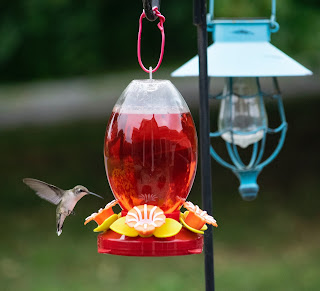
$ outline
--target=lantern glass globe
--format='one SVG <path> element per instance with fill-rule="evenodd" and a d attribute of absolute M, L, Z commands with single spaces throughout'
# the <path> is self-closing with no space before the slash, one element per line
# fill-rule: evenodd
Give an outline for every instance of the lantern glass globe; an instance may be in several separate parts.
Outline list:
<path fill-rule="evenodd" d="M 264 135 L 264 130 L 268 125 L 268 120 L 264 104 L 260 96 L 256 79 L 255 77 L 237 77 L 230 79 L 226 79 L 225 85 L 223 91 L 223 95 L 224 97 L 221 102 L 218 123 L 218 128 L 221 133 L 222 131 L 222 138 L 229 143 L 233 143 L 243 148 L 245 148 L 252 144 L 262 139 Z"/>

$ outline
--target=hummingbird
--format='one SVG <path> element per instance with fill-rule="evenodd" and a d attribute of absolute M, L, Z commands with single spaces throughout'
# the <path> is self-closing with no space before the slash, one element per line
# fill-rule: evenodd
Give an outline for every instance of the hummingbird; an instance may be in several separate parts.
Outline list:
<path fill-rule="evenodd" d="M 59 236 L 61 235 L 64 221 L 69 214 L 75 214 L 73 210 L 77 202 L 83 197 L 88 194 L 96 196 L 103 199 L 101 196 L 89 191 L 85 186 L 78 185 L 73 188 L 68 190 L 64 190 L 58 187 L 36 179 L 30 178 L 24 178 L 23 182 L 36 192 L 39 197 L 53 204 L 57 205 L 56 214 L 56 221 L 57 235 Z"/>

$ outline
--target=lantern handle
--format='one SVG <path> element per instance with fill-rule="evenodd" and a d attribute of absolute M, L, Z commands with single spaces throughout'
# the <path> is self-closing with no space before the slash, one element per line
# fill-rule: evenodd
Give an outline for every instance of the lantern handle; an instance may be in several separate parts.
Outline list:
<path fill-rule="evenodd" d="M 271 18 L 271 23 L 274 22 L 275 22 L 276 18 L 276 0 L 271 0 L 271 15 L 270 20 Z M 208 20 L 213 20 L 214 18 L 214 0 L 210 0 L 209 5 L 209 13 L 210 19 Z"/>
<path fill-rule="evenodd" d="M 160 4 L 161 0 L 142 0 L 143 6 L 144 11 L 146 15 L 146 18 L 150 21 L 155 21 L 158 17 L 158 15 L 154 12 L 153 8 L 156 7 L 158 7 L 158 10 L 160 10 Z"/>
<path fill-rule="evenodd" d="M 271 9 L 270 24 L 271 32 L 277 32 L 279 29 L 279 25 L 276 21 L 276 0 L 271 0 Z M 209 13 L 207 17 L 208 23 L 212 22 L 214 18 L 214 0 L 210 0 L 209 5 Z"/>

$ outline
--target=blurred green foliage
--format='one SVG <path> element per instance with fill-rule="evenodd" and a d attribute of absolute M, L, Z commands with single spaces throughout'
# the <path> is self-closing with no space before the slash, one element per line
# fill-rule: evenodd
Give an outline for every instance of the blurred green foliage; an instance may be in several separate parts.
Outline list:
<path fill-rule="evenodd" d="M 65 77 L 75 75 L 85 75 L 129 68 L 137 65 L 136 52 L 136 45 L 139 16 L 142 10 L 141 0 L 130 1 L 50 0 L 3 0 L 0 4 L 0 76 L 1 82 L 16 80 L 29 80 L 37 78 Z M 315 68 L 319 67 L 320 62 L 319 53 L 320 36 L 318 27 L 320 27 L 320 2 L 316 0 L 279 0 L 277 4 L 277 18 L 281 27 L 280 32 L 273 36 L 273 43 L 283 50 L 299 60 L 303 60 L 305 65 Z M 196 30 L 192 23 L 192 1 L 176 0 L 174 1 L 162 1 L 161 11 L 166 17 L 166 56 L 163 63 L 169 62 L 179 64 L 186 61 L 196 53 Z M 216 17 L 255 17 L 259 16 L 270 17 L 270 0 L 257 1 L 251 0 L 216 0 Z M 159 53 L 160 33 L 154 24 L 144 20 L 142 51 L 144 62 L 152 64 L 156 62 Z"/>

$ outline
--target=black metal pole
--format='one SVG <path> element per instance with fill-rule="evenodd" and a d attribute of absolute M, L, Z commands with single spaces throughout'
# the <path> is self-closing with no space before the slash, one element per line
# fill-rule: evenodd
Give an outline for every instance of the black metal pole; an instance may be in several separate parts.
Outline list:
<path fill-rule="evenodd" d="M 200 150 L 201 172 L 201 181 L 202 203 L 203 208 L 212 216 L 212 194 L 211 171 L 210 142 L 210 136 L 209 138 L 210 128 L 209 101 L 208 94 L 208 83 L 207 60 L 207 45 L 208 43 L 206 17 L 206 0 L 194 0 L 194 23 L 197 27 L 199 64 L 199 105 L 200 137 Z M 214 272 L 213 249 L 213 235 L 212 226 L 209 226 L 204 235 L 204 249 L 205 271 L 205 277 L 206 291 L 212 291 L 215 289 L 214 284 Z"/>

